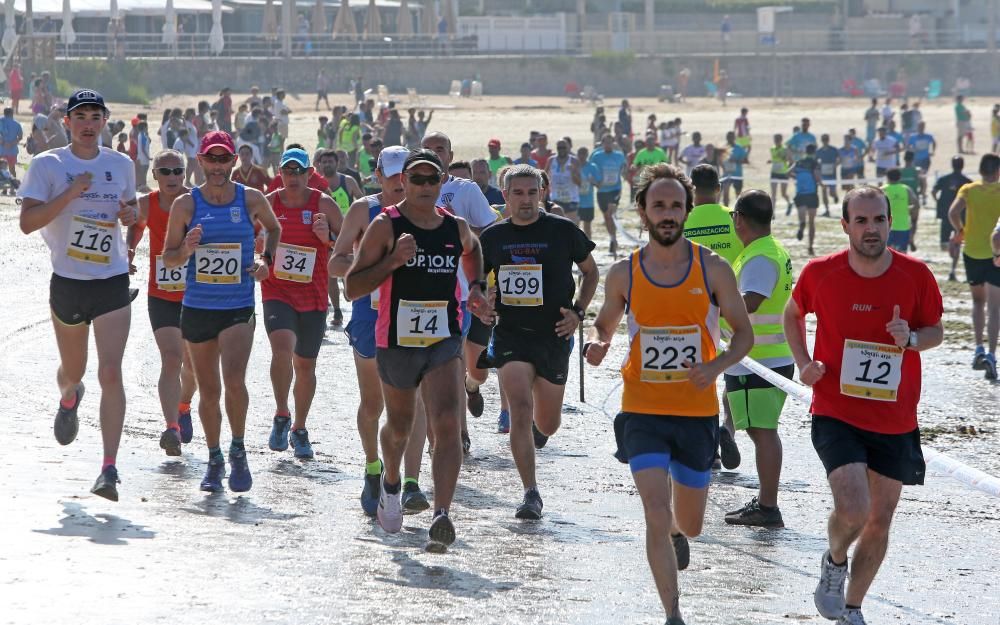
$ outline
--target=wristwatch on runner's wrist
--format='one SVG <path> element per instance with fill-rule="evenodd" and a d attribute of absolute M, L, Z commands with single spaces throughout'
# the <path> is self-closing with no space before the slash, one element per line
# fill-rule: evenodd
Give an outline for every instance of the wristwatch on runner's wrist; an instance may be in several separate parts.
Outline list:
<path fill-rule="evenodd" d="M 260 259 L 264 262 L 266 266 L 270 267 L 273 266 L 274 261 L 272 256 L 269 252 L 265 251 L 260 255 Z"/>
<path fill-rule="evenodd" d="M 586 315 L 586 311 L 578 305 L 574 304 L 571 309 L 576 313 L 580 320 L 580 322 L 584 320 Z"/>
<path fill-rule="evenodd" d="M 915 348 L 917 344 L 918 340 L 918 336 L 917 331 L 914 330 L 909 333 L 908 341 L 905 348 Z"/>
<path fill-rule="evenodd" d="M 470 281 L 470 286 L 479 286 L 482 293 L 485 294 L 487 290 L 488 286 L 487 280 L 482 279 L 477 280 Z"/>

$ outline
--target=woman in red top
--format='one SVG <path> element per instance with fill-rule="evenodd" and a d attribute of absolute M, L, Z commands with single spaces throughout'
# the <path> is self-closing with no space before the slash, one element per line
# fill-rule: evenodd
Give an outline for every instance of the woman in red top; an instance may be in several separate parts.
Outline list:
<path fill-rule="evenodd" d="M 24 80 L 20 70 L 20 65 L 15 63 L 8 77 L 8 83 L 11 94 L 12 105 L 15 115 L 19 113 L 19 102 L 23 96 Z"/>
<path fill-rule="evenodd" d="M 284 451 L 291 442 L 296 458 L 313 458 L 313 453 L 306 428 L 306 419 L 316 388 L 315 370 L 317 357 L 326 329 L 328 251 L 341 227 L 342 217 L 336 204 L 328 195 L 308 186 L 307 179 L 313 172 L 307 153 L 299 148 L 284 151 L 280 163 L 280 174 L 283 180 L 283 188 L 266 196 L 283 228 L 269 278 L 261 284 L 265 325 L 272 351 L 270 371 L 276 406 L 269 446 L 274 451 Z M 291 422 L 288 398 L 294 372 L 295 420 Z"/>
<path fill-rule="evenodd" d="M 161 435 L 160 446 L 168 456 L 180 456 L 182 443 L 189 443 L 194 435 L 190 406 L 196 386 L 193 370 L 180 332 L 180 311 L 185 288 L 186 267 L 168 268 L 161 262 L 167 222 L 172 204 L 176 198 L 188 192 L 183 183 L 185 171 L 183 155 L 173 150 L 165 150 L 156 155 L 153 161 L 153 177 L 159 188 L 138 200 L 140 214 L 137 223 L 128 229 L 130 272 L 136 270 L 132 264 L 137 246 L 141 240 L 145 229 L 149 230 L 148 312 L 155 339 L 160 352 L 161 364 L 158 386 L 160 401 L 167 428 Z"/>

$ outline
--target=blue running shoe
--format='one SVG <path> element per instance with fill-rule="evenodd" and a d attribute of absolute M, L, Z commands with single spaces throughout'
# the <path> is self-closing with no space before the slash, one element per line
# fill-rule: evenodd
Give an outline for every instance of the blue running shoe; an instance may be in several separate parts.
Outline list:
<path fill-rule="evenodd" d="M 295 458 L 302 459 L 314 459 L 314 453 L 309 440 L 307 430 L 303 428 L 290 432 L 289 441 L 293 448 Z"/>
<path fill-rule="evenodd" d="M 381 493 L 381 473 L 373 475 L 366 472 L 364 476 L 364 487 L 361 496 L 361 503 L 364 513 L 368 516 L 375 517 L 377 512 L 379 500 Z"/>
<path fill-rule="evenodd" d="M 276 415 L 273 420 L 273 424 L 269 439 L 268 445 L 271 450 L 278 451 L 285 451 L 288 447 L 289 437 L 291 422 L 291 418 L 286 416 L 278 416 Z"/>
<path fill-rule="evenodd" d="M 178 424 L 180 429 L 181 443 L 186 444 L 190 443 L 193 437 L 193 429 L 192 416 L 190 411 L 184 412 L 178 414 Z"/>
<path fill-rule="evenodd" d="M 985 370 L 985 365 L 986 353 L 984 347 L 981 345 L 976 346 L 972 366 L 973 370 Z"/>
<path fill-rule="evenodd" d="M 250 490 L 252 486 L 252 476 L 249 469 L 245 451 L 241 450 L 236 452 L 230 452 L 229 457 L 230 466 L 229 487 L 233 492 L 245 492 Z"/>
<path fill-rule="evenodd" d="M 210 461 L 204 477 L 200 486 L 200 490 L 208 492 L 223 492 L 224 488 L 221 481 L 226 477 L 225 465 L 224 461 L 219 460 L 214 462 Z"/>
<path fill-rule="evenodd" d="M 503 434 L 509 434 L 510 430 L 510 416 L 509 411 L 505 410 L 501 410 L 499 414 L 498 421 L 498 427 L 497 432 Z"/>
<path fill-rule="evenodd" d="M 995 381 L 998 379 L 998 375 L 996 357 L 994 354 L 987 354 L 984 359 L 984 375 L 985 379 Z"/>

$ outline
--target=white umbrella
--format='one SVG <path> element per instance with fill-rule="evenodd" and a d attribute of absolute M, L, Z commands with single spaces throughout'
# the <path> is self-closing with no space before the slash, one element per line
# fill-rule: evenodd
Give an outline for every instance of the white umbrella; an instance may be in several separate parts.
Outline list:
<path fill-rule="evenodd" d="M 165 22 L 162 29 L 162 43 L 169 45 L 175 45 L 177 42 L 177 18 L 173 0 L 166 0 L 165 18 Z"/>
<path fill-rule="evenodd" d="M 397 22 L 396 26 L 398 35 L 408 36 L 413 34 L 413 27 L 412 16 L 408 4 L 408 0 L 401 0 L 399 11 L 397 15 Z"/>
<path fill-rule="evenodd" d="M 313 34 L 320 35 L 325 34 L 327 26 L 327 19 L 324 4 L 324 0 L 317 0 L 313 10 L 312 19 L 311 31 Z"/>
<path fill-rule="evenodd" d="M 110 8 L 109 12 L 111 20 L 116 20 L 120 19 L 120 14 L 117 0 L 110 0 Z"/>
<path fill-rule="evenodd" d="M 76 39 L 76 34 L 73 28 L 73 15 L 69 0 L 63 0 L 62 7 L 62 25 L 60 33 L 60 40 L 65 46 L 69 46 L 75 43 Z"/>
<path fill-rule="evenodd" d="M 224 41 L 222 25 L 222 0 L 212 0 L 212 18 L 213 22 L 209 37 L 209 44 L 211 52 L 216 55 L 220 55 L 224 47 Z"/>
<path fill-rule="evenodd" d="M 266 40 L 273 41 L 277 40 L 278 23 L 276 11 L 273 0 L 266 0 L 262 26 L 262 31 Z"/>
<path fill-rule="evenodd" d="M 365 36 L 377 36 L 382 34 L 382 30 L 381 17 L 377 8 L 375 0 L 369 0 L 369 5 L 366 13 L 365 28 Z"/>
<path fill-rule="evenodd" d="M 8 55 L 12 53 L 16 40 L 15 19 L 15 0 L 6 0 L 5 5 L 5 29 L 0 44 Z"/>
<path fill-rule="evenodd" d="M 332 36 L 335 40 L 338 35 L 357 35 L 357 28 L 352 11 L 349 4 L 349 0 L 342 0 L 341 4 L 336 16 L 332 32 Z"/>
<path fill-rule="evenodd" d="M 431 37 L 437 36 L 437 24 L 438 20 L 434 6 L 434 0 L 423 0 L 423 9 L 421 13 L 421 28 L 422 34 Z"/>

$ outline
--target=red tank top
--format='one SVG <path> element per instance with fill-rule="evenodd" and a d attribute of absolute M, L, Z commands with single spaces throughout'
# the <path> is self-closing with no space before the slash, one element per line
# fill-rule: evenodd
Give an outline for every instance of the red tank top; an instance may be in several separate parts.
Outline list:
<path fill-rule="evenodd" d="M 159 299 L 175 302 L 181 302 L 184 296 L 186 273 L 186 267 L 180 267 L 169 269 L 163 266 L 161 258 L 163 251 L 169 213 L 169 206 L 166 211 L 161 208 L 159 191 L 152 191 L 147 198 L 148 205 L 147 226 L 149 237 L 149 257 L 150 263 L 148 285 L 148 294 Z"/>
<path fill-rule="evenodd" d="M 291 208 L 282 203 L 279 192 L 271 196 L 273 210 L 282 227 L 280 241 L 268 279 L 261 284 L 263 301 L 276 300 L 286 303 L 298 312 L 323 311 L 327 310 L 328 279 L 327 264 L 329 247 L 327 242 L 318 238 L 312 231 L 313 222 L 317 214 L 321 192 L 312 188 L 304 206 Z"/>

